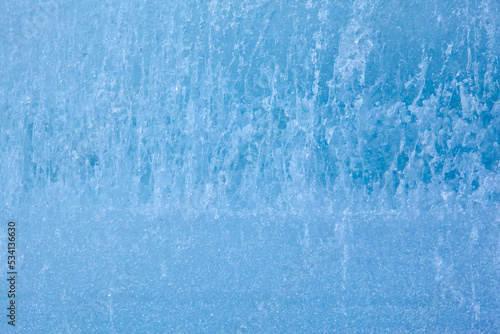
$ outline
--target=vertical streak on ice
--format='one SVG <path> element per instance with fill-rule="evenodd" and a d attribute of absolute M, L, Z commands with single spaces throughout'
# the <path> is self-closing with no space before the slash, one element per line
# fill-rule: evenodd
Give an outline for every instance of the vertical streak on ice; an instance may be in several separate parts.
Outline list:
<path fill-rule="evenodd" d="M 113 297 L 111 293 L 109 294 L 108 295 L 108 306 L 107 304 L 108 309 L 109 319 L 109 323 L 111 324 L 112 328 L 114 328 L 113 319 Z"/>
<path fill-rule="evenodd" d="M 480 304 L 477 300 L 476 293 L 476 279 L 478 275 L 477 269 L 471 266 L 471 279 L 470 277 L 471 283 L 471 307 L 474 313 L 474 318 L 471 322 L 471 330 L 474 330 L 475 323 L 480 320 Z M 473 223 L 470 234 L 469 251 L 471 258 L 477 258 L 477 252 L 476 248 L 479 237 L 478 226 L 477 219 Z"/>
<path fill-rule="evenodd" d="M 347 210 L 345 210 L 340 223 L 338 221 L 335 225 L 335 234 L 339 244 L 339 247 L 342 253 L 341 257 L 342 271 L 342 286 L 344 290 L 346 290 L 347 276 L 347 268 L 349 256 L 349 252 L 348 245 L 346 239 L 346 230 L 347 228 L 346 215 L 350 215 L 350 212 Z"/>
<path fill-rule="evenodd" d="M 306 220 L 305 224 L 304 233 L 305 247 L 307 252 L 309 251 L 310 247 L 309 229 L 309 224 L 307 220 Z"/>

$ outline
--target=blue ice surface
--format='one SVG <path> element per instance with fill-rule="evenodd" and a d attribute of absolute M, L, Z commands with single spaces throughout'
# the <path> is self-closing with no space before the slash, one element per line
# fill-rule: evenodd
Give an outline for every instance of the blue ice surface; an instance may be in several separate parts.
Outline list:
<path fill-rule="evenodd" d="M 0 156 L 1 278 L 6 277 L 7 221 L 17 222 L 18 267 L 17 332 L 28 333 L 500 333 L 500 3 L 496 0 L 432 0 L 410 1 L 366 0 L 141 1 L 1 1 L 0 7 Z M 5 279 L 0 288 L 1 308 L 7 307 Z M 1 333 L 11 331 L 2 315 Z"/>

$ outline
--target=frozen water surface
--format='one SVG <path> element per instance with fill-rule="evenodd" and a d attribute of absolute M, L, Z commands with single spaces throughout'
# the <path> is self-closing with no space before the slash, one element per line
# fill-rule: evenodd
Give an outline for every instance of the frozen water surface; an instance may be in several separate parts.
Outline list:
<path fill-rule="evenodd" d="M 6 228 L 8 220 L 16 220 L 18 239 L 18 331 L 26 333 L 159 333 L 163 332 L 288 333 L 338 332 L 353 333 L 491 333 L 500 332 L 500 81 L 500 4 L 497 0 L 421 1 L 358 0 L 277 1 L 91 1 L 4 1 L 0 3 L 0 166 L 1 262 L 6 263 Z M 1 332 L 9 330 L 4 315 Z"/>

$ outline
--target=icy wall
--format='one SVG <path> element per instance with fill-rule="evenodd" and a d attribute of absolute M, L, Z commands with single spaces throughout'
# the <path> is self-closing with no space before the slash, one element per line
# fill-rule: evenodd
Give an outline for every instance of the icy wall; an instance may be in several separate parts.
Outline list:
<path fill-rule="evenodd" d="M 3 230 L 8 220 L 18 221 L 20 265 L 19 329 L 29 332 L 316 332 L 500 332 L 500 130 L 500 4 L 497 0 L 227 1 L 48 1 L 4 1 L 0 3 L 0 206 Z"/>

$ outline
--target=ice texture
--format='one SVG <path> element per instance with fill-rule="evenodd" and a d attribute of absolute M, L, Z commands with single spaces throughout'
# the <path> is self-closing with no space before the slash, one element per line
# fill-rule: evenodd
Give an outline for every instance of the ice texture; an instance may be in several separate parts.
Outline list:
<path fill-rule="evenodd" d="M 0 240 L 2 269 L 6 263 L 6 222 L 18 222 L 18 331 L 25 333 L 300 333 L 491 333 L 500 332 L 500 3 L 496 0 L 359 0 L 145 1 L 33 0 L 0 2 Z M 0 328 L 8 329 L 5 318 Z"/>

